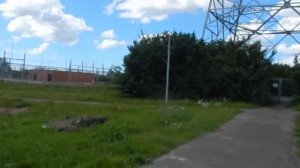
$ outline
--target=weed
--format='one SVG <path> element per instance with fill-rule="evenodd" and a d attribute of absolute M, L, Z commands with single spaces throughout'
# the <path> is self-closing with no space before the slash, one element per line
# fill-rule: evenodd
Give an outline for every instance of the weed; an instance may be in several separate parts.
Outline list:
<path fill-rule="evenodd" d="M 127 136 L 126 133 L 126 129 L 125 131 L 124 127 L 119 127 L 121 126 L 112 125 L 114 126 L 110 126 L 104 131 L 103 135 L 104 141 L 113 143 L 116 142 L 123 141 L 125 140 Z"/>

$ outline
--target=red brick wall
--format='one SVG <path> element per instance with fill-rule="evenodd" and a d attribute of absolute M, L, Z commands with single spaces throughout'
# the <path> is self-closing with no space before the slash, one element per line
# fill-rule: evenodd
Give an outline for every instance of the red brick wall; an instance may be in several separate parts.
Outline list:
<path fill-rule="evenodd" d="M 59 71 L 54 71 L 36 70 L 33 70 L 29 71 L 29 77 L 27 77 L 31 80 L 34 80 L 34 74 L 36 74 L 36 81 L 48 81 L 48 74 L 51 74 L 52 78 L 52 81 L 50 82 L 63 82 L 82 83 L 92 83 L 95 81 L 95 77 L 96 77 L 94 74 L 77 72 Z"/>
<path fill-rule="evenodd" d="M 78 72 L 74 72 L 70 74 L 72 75 L 71 76 L 72 82 L 78 82 L 89 83 L 93 83 L 95 81 L 95 77 L 97 77 L 93 74 L 83 73 Z"/>
<path fill-rule="evenodd" d="M 52 71 L 50 72 L 52 75 L 52 81 L 57 82 L 69 82 L 69 74 L 70 74 L 69 72 L 57 71 Z"/>
<path fill-rule="evenodd" d="M 31 80 L 41 81 L 45 81 L 47 80 L 46 76 L 47 78 L 47 72 L 43 70 L 31 70 L 33 71 L 29 71 L 29 76 L 27 77 Z M 36 75 L 36 79 L 34 79 L 34 75 Z"/>

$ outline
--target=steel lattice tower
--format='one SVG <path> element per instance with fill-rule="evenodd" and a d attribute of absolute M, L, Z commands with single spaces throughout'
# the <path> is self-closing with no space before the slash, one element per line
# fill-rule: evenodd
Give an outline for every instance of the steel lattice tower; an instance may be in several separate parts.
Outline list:
<path fill-rule="evenodd" d="M 287 43 L 300 44 L 300 0 L 258 0 L 210 0 L 210 1 L 202 37 L 203 39 L 208 41 L 217 40 L 227 40 L 231 39 L 235 41 L 239 40 L 256 41 L 261 41 L 264 47 L 265 47 L 270 51 L 276 48 L 280 43 Z"/>

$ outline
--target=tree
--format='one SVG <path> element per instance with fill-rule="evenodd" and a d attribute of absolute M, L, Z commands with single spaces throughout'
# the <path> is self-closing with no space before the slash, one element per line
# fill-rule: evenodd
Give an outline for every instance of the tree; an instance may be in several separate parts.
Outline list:
<path fill-rule="evenodd" d="M 277 78 L 293 78 L 293 69 L 296 69 L 291 67 L 291 66 L 284 64 L 273 64 L 271 72 L 272 72 L 272 77 Z"/>
<path fill-rule="evenodd" d="M 139 41 L 134 41 L 132 46 L 128 47 L 130 54 L 124 57 L 124 62 L 125 68 L 123 80 L 121 82 L 123 93 L 134 96 L 144 97 L 152 95 L 156 93 L 162 92 L 165 79 L 165 71 L 166 67 L 165 64 L 167 40 L 167 33 L 166 33 L 152 37 L 144 37 Z"/>
<path fill-rule="evenodd" d="M 173 32 L 171 36 L 171 58 L 170 81 L 170 92 L 173 97 L 197 99 L 201 98 L 208 99 L 222 98 L 226 97 L 238 100 L 248 100 L 261 98 L 267 89 L 270 77 L 271 57 L 266 58 L 266 52 L 261 49 L 261 44 L 258 42 L 250 44 L 244 42 L 222 41 L 216 41 L 207 43 L 202 40 L 197 39 L 194 33 L 190 34 Z M 129 53 L 124 59 L 124 64 L 125 68 L 121 84 L 123 93 L 131 96 L 142 97 L 162 97 L 165 87 L 166 62 L 167 54 L 168 35 L 166 32 L 152 37 L 144 37 L 138 41 L 134 41 L 133 45 L 129 47 Z"/>
<path fill-rule="evenodd" d="M 294 66 L 298 66 L 299 64 L 299 59 L 298 61 L 299 57 L 299 53 L 294 55 L 294 61 L 293 59 Z"/>
<path fill-rule="evenodd" d="M 119 66 L 112 66 L 109 70 L 106 75 L 106 77 L 108 80 L 113 82 L 114 83 L 120 83 L 119 81 L 121 80 L 122 70 L 123 69 Z"/>

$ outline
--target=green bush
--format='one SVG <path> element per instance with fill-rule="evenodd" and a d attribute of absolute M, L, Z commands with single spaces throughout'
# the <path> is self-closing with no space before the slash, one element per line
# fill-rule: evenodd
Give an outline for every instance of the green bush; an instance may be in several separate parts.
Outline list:
<path fill-rule="evenodd" d="M 225 97 L 236 100 L 262 100 L 268 90 L 268 82 L 270 78 L 271 57 L 266 58 L 266 52 L 261 48 L 261 44 L 258 42 L 250 44 L 244 42 L 218 41 L 207 43 L 196 38 L 195 34 L 178 33 L 174 32 L 171 36 L 171 44 L 170 93 L 173 98 L 203 99 L 221 99 Z M 139 97 L 162 97 L 164 93 L 166 78 L 166 67 L 168 39 L 168 34 L 164 33 L 153 37 L 143 37 L 140 41 L 136 41 L 129 48 L 130 53 L 124 58 L 124 62 L 125 70 L 122 78 L 119 82 L 122 88 L 123 93 L 130 96 Z"/>
<path fill-rule="evenodd" d="M 125 140 L 127 136 L 126 133 L 126 131 L 124 127 L 119 127 L 115 125 L 111 126 L 109 126 L 105 131 L 103 134 L 104 139 L 105 141 L 113 143 L 116 142 Z"/>

